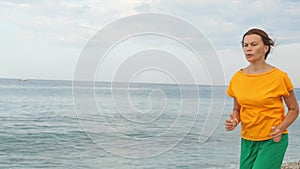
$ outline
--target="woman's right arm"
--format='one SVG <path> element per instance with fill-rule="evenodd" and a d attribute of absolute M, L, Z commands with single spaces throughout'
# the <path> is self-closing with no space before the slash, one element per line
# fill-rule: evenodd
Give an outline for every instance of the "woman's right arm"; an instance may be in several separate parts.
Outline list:
<path fill-rule="evenodd" d="M 235 99 L 234 97 L 234 102 L 233 111 L 234 112 L 230 113 L 230 118 L 228 119 L 226 119 L 225 123 L 225 127 L 227 131 L 231 131 L 235 129 L 239 123 L 240 121 L 240 109 L 241 107 L 237 101 L 236 97 Z"/>

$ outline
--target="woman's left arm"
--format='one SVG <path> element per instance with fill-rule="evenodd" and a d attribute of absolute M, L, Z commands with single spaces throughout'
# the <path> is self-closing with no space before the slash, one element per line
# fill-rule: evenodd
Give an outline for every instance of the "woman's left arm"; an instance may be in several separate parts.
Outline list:
<path fill-rule="evenodd" d="M 287 106 L 288 110 L 287 114 L 284 121 L 277 127 L 283 131 L 287 129 L 297 118 L 299 114 L 299 107 L 297 101 L 297 100 L 293 91 L 293 90 L 289 92 L 289 96 L 284 96 L 284 100 Z"/>
<path fill-rule="evenodd" d="M 279 142 L 281 139 L 282 132 L 288 128 L 297 118 L 299 114 L 299 107 L 297 101 L 297 100 L 293 91 L 293 90 L 289 92 L 289 96 L 284 96 L 284 99 L 286 106 L 287 104 L 288 110 L 287 114 L 284 120 L 279 126 L 272 128 L 272 132 L 271 132 L 270 136 L 273 137 L 273 138 L 275 142 Z"/>

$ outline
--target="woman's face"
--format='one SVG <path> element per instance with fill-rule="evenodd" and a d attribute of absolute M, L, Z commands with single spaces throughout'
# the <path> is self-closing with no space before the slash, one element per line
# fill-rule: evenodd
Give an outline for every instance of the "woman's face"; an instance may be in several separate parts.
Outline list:
<path fill-rule="evenodd" d="M 250 34 L 252 35 L 247 35 L 244 37 L 243 48 L 244 53 L 248 62 L 254 63 L 258 61 L 264 61 L 265 55 L 269 48 L 269 46 L 265 45 L 264 44 L 260 36 L 256 34 Z"/>

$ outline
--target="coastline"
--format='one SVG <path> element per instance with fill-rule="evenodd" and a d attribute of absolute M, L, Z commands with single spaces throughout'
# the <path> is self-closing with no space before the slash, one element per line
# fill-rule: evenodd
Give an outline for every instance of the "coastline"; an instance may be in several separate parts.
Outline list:
<path fill-rule="evenodd" d="M 292 162 L 284 163 L 281 168 L 282 169 L 300 169 L 300 161 L 296 161 L 298 162 Z"/>

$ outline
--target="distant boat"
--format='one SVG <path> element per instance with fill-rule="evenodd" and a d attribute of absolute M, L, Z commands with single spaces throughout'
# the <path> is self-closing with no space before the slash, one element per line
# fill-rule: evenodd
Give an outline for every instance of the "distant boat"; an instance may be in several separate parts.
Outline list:
<path fill-rule="evenodd" d="M 20 79 L 17 81 L 26 82 L 29 80 L 27 79 Z"/>

